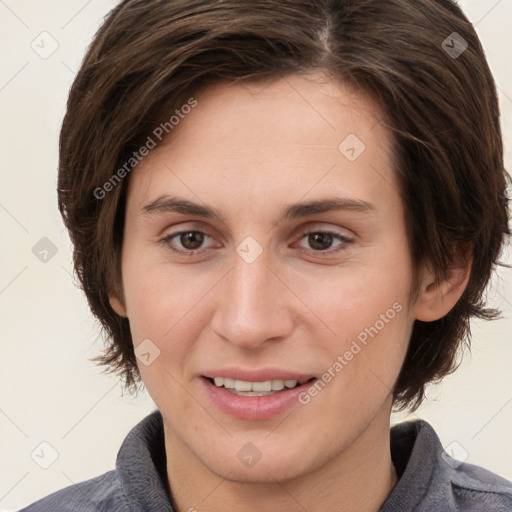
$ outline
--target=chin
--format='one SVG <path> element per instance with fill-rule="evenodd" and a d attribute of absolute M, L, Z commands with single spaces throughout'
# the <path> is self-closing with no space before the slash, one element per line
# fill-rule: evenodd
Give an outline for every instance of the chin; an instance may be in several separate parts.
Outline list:
<path fill-rule="evenodd" d="M 210 471 L 218 476 L 230 481 L 242 483 L 272 483 L 289 481 L 303 476 L 322 467 L 325 463 L 318 450 L 311 452 L 316 454 L 315 458 L 311 459 L 303 445 L 288 445 L 277 438 L 272 444 L 269 439 L 252 442 L 245 437 L 242 441 L 236 438 L 229 440 L 228 446 L 218 446 L 215 450 L 208 453 L 196 453 L 199 462 Z"/>
<path fill-rule="evenodd" d="M 273 483 L 282 483 L 302 476 L 308 472 L 303 466 L 299 467 L 291 465 L 289 460 L 271 460 L 264 462 L 261 460 L 252 467 L 245 467 L 241 464 L 234 464 L 228 462 L 219 464 L 218 462 L 208 469 L 220 477 L 232 482 L 257 484 L 258 483 L 264 484 Z"/>

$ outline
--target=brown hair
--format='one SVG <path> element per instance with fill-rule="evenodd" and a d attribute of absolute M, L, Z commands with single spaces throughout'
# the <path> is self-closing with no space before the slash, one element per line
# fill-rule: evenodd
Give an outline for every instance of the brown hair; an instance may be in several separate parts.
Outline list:
<path fill-rule="evenodd" d="M 395 406 L 419 406 L 427 383 L 441 378 L 456 369 L 458 351 L 470 338 L 470 317 L 497 318 L 498 311 L 486 308 L 482 297 L 492 272 L 497 263 L 508 228 L 506 181 L 497 97 L 494 82 L 476 32 L 454 1 L 444 0 L 125 0 L 110 12 L 91 43 L 71 89 L 61 132 L 58 188 L 59 206 L 74 245 L 74 266 L 94 315 L 100 320 L 108 341 L 103 355 L 95 359 L 121 375 L 127 388 L 133 390 L 140 381 L 128 320 L 117 315 L 109 304 L 109 291 L 123 298 L 120 260 L 128 173 L 136 151 L 144 145 L 155 129 L 202 88 L 221 80 L 274 79 L 283 74 L 322 70 L 338 80 L 347 81 L 377 99 L 385 114 L 384 122 L 394 133 L 396 170 L 407 213 L 407 226 L 414 268 L 428 261 L 440 280 L 456 261 L 457 248 L 472 248 L 472 266 L 469 282 L 460 300 L 446 316 L 435 322 L 415 322 L 405 362 L 394 388 Z"/>

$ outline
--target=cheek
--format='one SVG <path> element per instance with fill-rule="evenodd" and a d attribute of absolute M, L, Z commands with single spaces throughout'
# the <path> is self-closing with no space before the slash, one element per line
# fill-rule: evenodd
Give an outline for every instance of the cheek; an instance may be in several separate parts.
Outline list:
<path fill-rule="evenodd" d="M 307 303 L 317 316 L 321 324 L 330 328 L 323 336 L 311 336 L 315 341 L 315 351 L 322 350 L 331 362 L 331 373 L 336 373 L 337 388 L 353 398 L 356 394 L 361 400 L 364 394 L 369 400 L 390 392 L 404 359 L 414 320 L 408 309 L 408 294 L 412 276 L 412 271 L 406 247 L 401 251 L 396 243 L 396 250 L 383 251 L 372 259 L 352 268 L 341 268 L 326 274 L 312 286 L 308 286 L 307 280 L 303 280 L 303 288 L 297 293 L 308 298 Z"/>
<path fill-rule="evenodd" d="M 123 266 L 126 306 L 132 337 L 136 352 L 139 344 L 148 339 L 157 346 L 158 357 L 147 367 L 138 360 L 138 365 L 143 379 L 149 389 L 161 382 L 166 382 L 171 390 L 175 385 L 173 377 L 179 380 L 186 379 L 187 361 L 193 357 L 198 348 L 196 343 L 209 320 L 209 295 L 218 280 L 218 275 L 212 272 L 201 274 L 191 272 L 189 268 L 181 268 L 147 260 L 134 254 L 132 258 L 126 259 Z"/>
<path fill-rule="evenodd" d="M 388 326 L 409 322 L 407 315 L 407 303 L 410 284 L 412 278 L 407 261 L 400 262 L 395 258 L 387 262 L 366 262 L 348 267 L 331 268 L 312 283 L 305 275 L 295 280 L 297 295 L 305 298 L 307 303 L 317 315 L 318 319 L 331 328 L 331 334 L 343 339 L 356 337 L 359 333 L 376 324 L 379 331 L 388 330 Z"/>
<path fill-rule="evenodd" d="M 134 252 L 131 256 L 126 258 L 123 263 L 124 288 L 126 301 L 126 307 L 132 332 L 139 337 L 154 337 L 162 340 L 170 333 L 179 322 L 192 312 L 203 296 L 209 284 L 208 279 L 202 279 L 192 276 L 184 269 L 164 263 L 152 261 Z"/>
<path fill-rule="evenodd" d="M 317 386 L 318 392 L 310 389 L 309 396 L 302 396 L 303 403 L 311 403 L 319 418 L 323 417 L 322 410 L 328 406 L 332 422 L 341 424 L 349 417 L 355 422 L 367 422 L 374 416 L 391 394 L 405 357 L 411 332 L 412 321 L 408 315 L 405 298 L 396 293 L 369 295 L 355 288 L 349 290 L 353 295 L 346 301 L 343 293 L 320 298 L 330 305 L 330 310 L 324 312 L 322 318 L 336 334 L 334 335 L 313 336 L 315 354 L 322 354 L 322 360 L 327 361 Z M 338 301 L 332 299 L 339 297 Z"/>
<path fill-rule="evenodd" d="M 172 326 L 173 318 L 172 312 L 176 310 L 178 302 L 164 281 L 155 281 L 152 273 L 138 272 L 132 272 L 128 265 L 125 274 L 124 286 L 126 301 L 126 307 L 133 339 L 136 345 L 142 339 L 149 338 L 154 340 L 161 338 L 163 333 Z"/>

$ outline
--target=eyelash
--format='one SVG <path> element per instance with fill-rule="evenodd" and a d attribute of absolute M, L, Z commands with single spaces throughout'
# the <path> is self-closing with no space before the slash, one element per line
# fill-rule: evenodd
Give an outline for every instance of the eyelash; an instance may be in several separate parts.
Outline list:
<path fill-rule="evenodd" d="M 353 242 L 353 240 L 338 233 L 326 230 L 312 230 L 303 233 L 299 240 L 300 241 L 312 234 L 319 234 L 330 235 L 334 238 L 339 240 L 343 244 L 340 244 L 341 248 L 322 251 L 320 250 L 311 250 L 316 255 L 330 255 L 330 254 L 345 250 L 347 245 Z M 210 236 L 202 230 L 183 230 L 177 232 L 171 233 L 165 236 L 160 242 L 162 246 L 172 251 L 172 252 L 186 256 L 195 256 L 202 249 L 190 250 L 181 250 L 171 246 L 171 240 L 185 233 L 200 233 L 208 237 Z M 302 249 L 307 251 L 307 249 L 300 248 Z"/>

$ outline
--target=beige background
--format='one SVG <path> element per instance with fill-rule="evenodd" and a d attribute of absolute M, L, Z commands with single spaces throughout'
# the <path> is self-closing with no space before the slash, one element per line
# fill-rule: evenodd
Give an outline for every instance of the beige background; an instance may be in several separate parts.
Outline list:
<path fill-rule="evenodd" d="M 0 58 L 1 158 L 0 216 L 1 255 L 0 298 L 1 325 L 0 393 L 0 511 L 12 511 L 64 486 L 90 478 L 113 468 L 118 449 L 127 432 L 154 407 L 149 397 L 142 395 L 135 399 L 123 395 L 115 378 L 104 375 L 88 359 L 98 353 L 101 343 L 97 338 L 97 329 L 80 291 L 72 284 L 70 243 L 58 213 L 55 192 L 59 129 L 64 111 L 67 93 L 85 50 L 103 17 L 117 2 L 106 0 L 33 2 L 26 0 L 0 0 L 0 29 L 2 49 Z M 486 467 L 512 480 L 512 442 L 510 438 L 512 423 L 512 345 L 510 337 L 512 322 L 512 270 L 502 268 L 489 293 L 490 303 L 501 307 L 506 318 L 495 323 L 475 323 L 472 357 L 467 357 L 459 372 L 428 393 L 431 399 L 416 414 L 432 423 L 446 446 L 457 456 L 468 456 L 469 461 Z M 512 168 L 512 73 L 510 63 L 512 5 L 510 1 L 467 0 L 460 2 L 480 35 L 499 86 L 508 169 Z M 31 457 L 31 452 L 40 453 L 43 440 L 50 444 L 59 456 L 48 469 L 42 469 Z M 58 252 L 43 264 L 31 250 L 43 236 L 49 238 Z M 32 49 L 31 44 L 41 53 L 58 44 L 56 52 L 43 59 Z M 47 463 L 53 451 L 43 446 Z"/>

